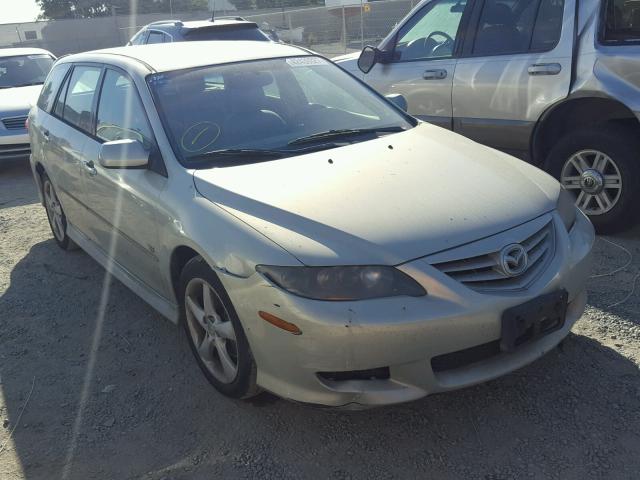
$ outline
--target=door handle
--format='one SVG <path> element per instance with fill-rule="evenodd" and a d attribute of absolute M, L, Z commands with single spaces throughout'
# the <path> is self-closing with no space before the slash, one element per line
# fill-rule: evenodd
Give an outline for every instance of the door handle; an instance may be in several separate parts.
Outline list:
<path fill-rule="evenodd" d="M 547 64 L 534 64 L 528 67 L 528 71 L 529 75 L 535 76 L 544 75 L 557 75 L 562 71 L 562 66 L 558 63 L 549 63 Z"/>
<path fill-rule="evenodd" d="M 48 130 L 44 129 L 43 128 L 42 132 L 44 139 L 45 142 L 48 142 L 50 139 L 50 132 Z"/>
<path fill-rule="evenodd" d="M 87 171 L 90 176 L 94 176 L 97 175 L 97 169 L 96 171 L 95 165 L 93 161 L 82 161 L 83 166 Z"/>
<path fill-rule="evenodd" d="M 435 69 L 433 70 L 425 70 L 423 73 L 423 79 L 428 80 L 445 79 L 447 76 L 447 70 L 443 69 Z"/>

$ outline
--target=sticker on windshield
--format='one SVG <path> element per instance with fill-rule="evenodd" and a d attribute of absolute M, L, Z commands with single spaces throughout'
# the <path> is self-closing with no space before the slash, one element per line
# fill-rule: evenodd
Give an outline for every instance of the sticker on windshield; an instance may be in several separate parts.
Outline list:
<path fill-rule="evenodd" d="M 293 67 L 307 66 L 316 65 L 325 65 L 326 61 L 321 58 L 313 56 L 309 56 L 307 57 L 295 57 L 286 59 L 287 64 Z"/>
<path fill-rule="evenodd" d="M 221 130 L 218 124 L 212 122 L 204 121 L 193 125 L 185 131 L 181 139 L 181 146 L 184 151 L 191 153 L 195 153 L 202 152 L 216 142 L 221 132 Z"/>

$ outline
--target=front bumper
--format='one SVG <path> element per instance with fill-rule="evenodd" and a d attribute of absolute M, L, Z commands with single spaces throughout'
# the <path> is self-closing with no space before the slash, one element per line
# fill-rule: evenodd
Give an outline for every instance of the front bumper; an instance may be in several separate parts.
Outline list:
<path fill-rule="evenodd" d="M 593 227 L 584 215 L 579 214 L 571 232 L 567 233 L 556 213 L 551 213 L 557 234 L 554 257 L 542 273 L 524 292 L 496 294 L 479 293 L 450 278 L 422 260 L 416 260 L 398 267 L 423 285 L 429 294 L 421 298 L 398 297 L 355 302 L 327 302 L 304 299 L 289 294 L 270 284 L 257 274 L 247 279 L 222 277 L 244 327 L 258 367 L 257 381 L 260 386 L 282 397 L 302 402 L 334 406 L 382 405 L 409 401 L 434 393 L 465 387 L 501 376 L 534 361 L 556 346 L 567 334 L 583 313 L 586 302 L 585 284 L 591 269 L 591 251 L 594 239 Z M 493 343 L 501 337 L 501 318 L 504 310 L 546 293 L 562 289 L 569 293 L 569 304 L 565 324 L 561 329 L 521 346 L 514 352 L 493 354 L 452 369 L 433 368 L 432 358 Z M 346 372 L 377 369 L 388 366 L 388 378 L 366 378 L 336 379 L 318 375 L 319 372 Z M 256 315 L 259 310 L 267 311 L 297 325 L 303 331 L 302 335 L 294 336 L 263 321 Z"/>
<path fill-rule="evenodd" d="M 30 140 L 26 129 L 16 130 L 5 130 L 0 124 L 0 162 L 4 160 L 25 159 L 29 157 L 31 151 L 30 146 Z"/>

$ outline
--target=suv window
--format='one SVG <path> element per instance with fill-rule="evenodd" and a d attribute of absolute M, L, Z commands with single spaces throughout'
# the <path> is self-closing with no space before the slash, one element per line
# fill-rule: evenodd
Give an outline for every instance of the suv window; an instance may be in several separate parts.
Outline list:
<path fill-rule="evenodd" d="M 101 92 L 97 114 L 97 121 L 96 136 L 102 140 L 107 141 L 126 139 L 139 140 L 146 148 L 151 149 L 153 135 L 144 108 L 139 97 L 135 86 L 129 77 L 122 73 L 109 69 L 106 72 Z"/>
<path fill-rule="evenodd" d="M 640 41 L 640 0 L 608 0 L 605 5 L 603 32 L 603 41 L 615 43 L 619 42 Z"/>
<path fill-rule="evenodd" d="M 143 44 L 145 39 L 146 29 L 144 29 L 140 31 L 130 40 L 129 44 L 132 45 L 141 45 Z"/>
<path fill-rule="evenodd" d="M 95 95 L 102 70 L 100 67 L 86 66 L 76 66 L 73 71 L 69 81 L 62 111 L 62 117 L 64 120 L 90 134 L 92 130 L 92 108 Z"/>
<path fill-rule="evenodd" d="M 45 84 L 38 99 L 37 106 L 46 112 L 50 112 L 57 92 L 67 73 L 70 67 L 70 64 L 61 64 L 54 67 L 46 79 Z"/>
<path fill-rule="evenodd" d="M 404 61 L 434 58 L 446 58 L 452 56 L 458 30 L 466 4 L 466 0 L 437 0 L 428 4 L 404 26 L 398 33 L 394 56 L 395 61 Z"/>
<path fill-rule="evenodd" d="M 170 41 L 167 36 L 163 33 L 158 31 L 150 31 L 149 34 L 146 44 L 155 44 L 159 43 L 170 42 Z"/>
<path fill-rule="evenodd" d="M 507 54 L 547 51 L 553 49 L 560 38 L 564 8 L 564 0 L 522 0 L 514 2 L 487 0 L 483 6 L 476 34 L 473 50 L 473 54 L 485 56 Z"/>

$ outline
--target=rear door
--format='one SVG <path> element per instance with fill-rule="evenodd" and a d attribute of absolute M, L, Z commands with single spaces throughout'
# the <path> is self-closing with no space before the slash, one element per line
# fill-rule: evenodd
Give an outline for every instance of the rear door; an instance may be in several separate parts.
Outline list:
<path fill-rule="evenodd" d="M 82 154 L 88 134 L 92 127 L 92 114 L 96 91 L 102 70 L 101 66 L 89 65 L 76 65 L 68 75 L 61 89 L 49 118 L 44 125 L 43 135 L 46 139 L 46 168 L 56 187 L 56 191 L 69 222 L 85 234 L 88 232 L 86 212 L 86 203 L 82 171 L 86 168 L 84 159 Z"/>
<path fill-rule="evenodd" d="M 111 67 L 106 67 L 96 109 L 95 132 L 86 142 L 83 155 L 91 168 L 85 170 L 86 195 L 91 236 L 107 256 L 118 263 L 137 278 L 164 296 L 168 295 L 160 272 L 157 254 L 159 241 L 157 228 L 158 220 L 159 197 L 166 186 L 166 175 L 147 116 L 134 82 L 125 72 Z M 128 169 L 108 169 L 99 164 L 100 148 L 104 142 L 131 138 L 140 141 L 151 154 L 150 168 Z"/>
<path fill-rule="evenodd" d="M 400 28 L 389 46 L 385 46 L 386 51 L 392 50 L 390 61 L 377 64 L 363 79 L 382 94 L 400 93 L 407 99 L 409 114 L 447 128 L 451 128 L 452 120 L 451 92 L 456 62 L 456 52 L 461 41 L 463 20 L 469 9 L 467 0 L 434 0 L 427 3 L 411 17 Z"/>
<path fill-rule="evenodd" d="M 454 130 L 475 140 L 526 158 L 531 134 L 538 119 L 547 108 L 567 96 L 569 92 L 571 77 L 575 6 L 574 0 L 482 0 L 476 6 L 461 57 L 457 63 L 453 83 L 453 104 Z"/>

